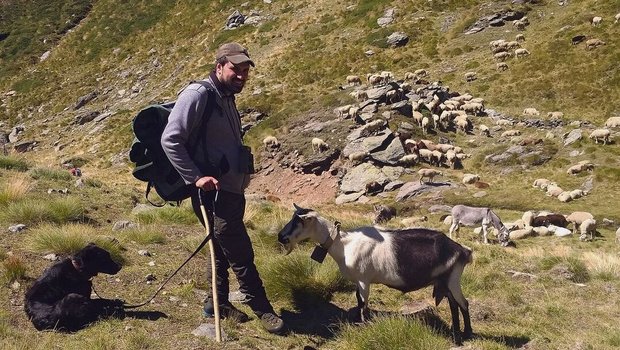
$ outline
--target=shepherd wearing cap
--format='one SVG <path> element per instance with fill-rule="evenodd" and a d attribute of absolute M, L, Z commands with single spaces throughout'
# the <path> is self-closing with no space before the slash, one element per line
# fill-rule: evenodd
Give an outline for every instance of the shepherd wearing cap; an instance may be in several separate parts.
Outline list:
<path fill-rule="evenodd" d="M 280 333 L 284 327 L 283 321 L 275 312 L 267 297 L 263 284 L 254 262 L 254 251 L 243 221 L 246 203 L 244 193 L 253 172 L 253 159 L 248 147 L 243 145 L 240 117 L 235 101 L 235 95 L 243 90 L 249 75 L 250 68 L 255 66 L 246 48 L 237 43 L 225 43 L 217 49 L 215 67 L 207 79 L 189 84 L 180 94 L 169 116 L 168 123 L 162 135 L 161 143 L 166 154 L 187 184 L 193 184 L 201 190 L 191 197 L 193 210 L 203 225 L 205 224 L 200 207 L 201 203 L 207 207 L 214 237 L 214 253 L 216 264 L 217 298 L 222 318 L 233 318 L 241 322 L 249 321 L 249 316 L 229 303 L 229 267 L 235 273 L 246 303 L 260 320 L 266 330 L 273 333 Z M 208 297 L 205 301 L 203 312 L 206 317 L 214 316 L 213 297 Z"/>

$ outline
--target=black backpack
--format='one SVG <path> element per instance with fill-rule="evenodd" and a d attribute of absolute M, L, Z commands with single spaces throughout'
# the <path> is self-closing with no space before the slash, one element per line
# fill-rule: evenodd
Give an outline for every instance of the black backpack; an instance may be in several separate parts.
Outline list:
<path fill-rule="evenodd" d="M 197 189 L 193 184 L 187 185 L 169 160 L 161 145 L 161 136 L 167 124 L 169 115 L 176 102 L 150 105 L 139 112 L 134 118 L 132 125 L 135 138 L 131 146 L 129 158 L 135 165 L 132 175 L 139 180 L 147 182 L 145 196 L 148 202 L 156 206 L 162 206 L 165 204 L 157 205 L 148 198 L 152 186 L 162 199 L 166 201 L 179 202 L 190 197 Z M 194 81 L 203 85 L 207 90 L 207 102 L 200 126 L 190 135 L 187 146 L 190 154 L 199 147 L 200 135 L 204 135 L 204 129 L 216 106 L 215 93 L 210 85 L 203 81 Z M 197 166 L 204 174 L 217 177 L 222 174 L 218 168 L 209 164 L 200 164 L 199 160 L 194 160 Z M 206 147 L 203 152 L 206 154 Z"/>

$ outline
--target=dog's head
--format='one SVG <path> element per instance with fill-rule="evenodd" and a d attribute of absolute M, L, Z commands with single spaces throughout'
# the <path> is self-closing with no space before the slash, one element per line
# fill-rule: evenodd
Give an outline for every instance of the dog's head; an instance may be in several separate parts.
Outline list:
<path fill-rule="evenodd" d="M 96 276 L 98 273 L 115 274 L 121 269 L 121 265 L 116 263 L 111 257 L 109 252 L 93 243 L 89 243 L 88 245 L 76 253 L 72 258 L 73 263 L 80 272 L 90 276 Z"/>

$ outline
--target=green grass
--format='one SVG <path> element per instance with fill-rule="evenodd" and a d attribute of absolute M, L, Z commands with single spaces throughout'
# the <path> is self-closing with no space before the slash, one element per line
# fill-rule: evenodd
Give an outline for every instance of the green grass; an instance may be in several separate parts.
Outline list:
<path fill-rule="evenodd" d="M 17 256 L 8 256 L 2 260 L 3 272 L 3 276 L 4 280 L 8 282 L 12 282 L 16 280 L 24 279 L 26 275 L 27 270 L 26 265 L 23 259 Z"/>
<path fill-rule="evenodd" d="M 196 224 L 197 219 L 191 207 L 186 203 L 180 207 L 174 206 L 167 206 L 160 208 L 154 208 L 150 210 L 141 212 L 135 215 L 137 220 L 140 224 L 160 224 L 164 223 L 169 224 Z"/>
<path fill-rule="evenodd" d="M 1 169 L 21 171 L 22 172 L 29 170 L 29 164 L 27 160 L 23 158 L 19 158 L 12 156 L 6 156 L 0 155 L 0 167 Z"/>
<path fill-rule="evenodd" d="M 47 222 L 59 224 L 78 221 L 84 219 L 85 215 L 84 208 L 80 202 L 74 198 L 68 197 L 69 198 L 55 199 L 42 201 L 42 200 L 27 199 L 9 203 L 6 207 L 0 214 L 0 220 L 13 223 L 22 223 L 28 225 L 32 225 Z"/>
<path fill-rule="evenodd" d="M 63 181 L 67 181 L 71 180 L 72 176 L 67 170 L 62 170 L 47 168 L 35 168 L 31 170 L 30 174 L 32 178 L 37 180 L 42 179 L 48 180 Z"/>

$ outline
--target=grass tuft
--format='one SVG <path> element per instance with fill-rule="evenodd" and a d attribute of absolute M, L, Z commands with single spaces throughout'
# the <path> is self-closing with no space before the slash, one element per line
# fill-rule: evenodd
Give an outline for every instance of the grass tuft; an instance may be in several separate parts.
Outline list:
<path fill-rule="evenodd" d="M 29 165 L 27 161 L 22 158 L 18 158 L 10 156 L 4 156 L 0 155 L 0 168 L 8 170 L 16 170 L 22 172 L 29 170 Z"/>
<path fill-rule="evenodd" d="M 0 206 L 4 206 L 9 203 L 14 202 L 20 199 L 30 190 L 30 184 L 25 178 L 16 176 L 9 179 L 0 189 Z"/>
<path fill-rule="evenodd" d="M 167 206 L 160 208 L 154 208 L 151 210 L 141 212 L 136 214 L 137 221 L 141 224 L 187 224 L 185 225 L 195 224 L 197 219 L 190 205 L 183 205 L 179 207 Z"/>
<path fill-rule="evenodd" d="M 2 263 L 3 267 L 3 277 L 6 281 L 11 282 L 22 279 L 26 276 L 26 266 L 23 260 L 19 256 L 10 255 L 4 259 Z"/>
<path fill-rule="evenodd" d="M 33 179 L 37 179 L 37 180 L 41 179 L 61 181 L 70 181 L 72 177 L 68 171 L 64 170 L 60 170 L 48 168 L 36 168 L 31 170 L 30 175 Z"/>
<path fill-rule="evenodd" d="M 31 199 L 10 203 L 4 211 L 0 212 L 0 218 L 4 221 L 29 225 L 45 222 L 49 222 L 59 224 L 83 220 L 85 211 L 82 205 L 78 200 L 71 198 L 63 198 L 50 201 L 33 200 Z"/>

